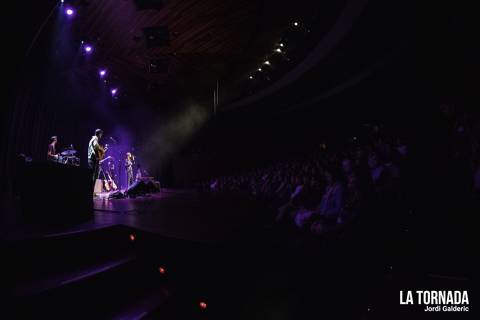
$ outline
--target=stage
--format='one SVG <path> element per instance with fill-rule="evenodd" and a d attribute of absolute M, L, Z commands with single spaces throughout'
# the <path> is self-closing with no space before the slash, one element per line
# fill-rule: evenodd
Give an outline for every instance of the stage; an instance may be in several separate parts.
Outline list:
<path fill-rule="evenodd" d="M 15 220 L 5 225 L 3 237 L 9 240 L 19 240 L 25 238 L 46 237 L 65 234 L 83 232 L 111 226 L 122 225 L 132 227 L 166 237 L 212 243 L 220 242 L 230 238 L 237 232 L 248 226 L 250 217 L 260 210 L 259 206 L 248 198 L 230 195 L 218 195 L 190 190 L 162 188 L 161 192 L 131 198 L 113 199 L 107 199 L 107 192 L 92 199 L 94 213 L 90 219 L 67 227 L 26 223 L 20 219 L 19 212 Z M 18 207 L 13 204 L 9 209 L 14 212 L 18 212 Z M 63 214 L 68 215 L 70 210 L 66 206 Z M 41 212 L 36 213 L 41 217 Z"/>

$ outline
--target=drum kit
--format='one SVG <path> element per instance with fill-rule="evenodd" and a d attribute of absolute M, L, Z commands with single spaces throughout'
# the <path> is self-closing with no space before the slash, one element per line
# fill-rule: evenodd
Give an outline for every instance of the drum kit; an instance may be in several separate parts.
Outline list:
<path fill-rule="evenodd" d="M 81 159 L 76 156 L 77 151 L 73 149 L 73 145 L 59 154 L 57 162 L 64 164 L 76 166 L 80 166 L 80 160 Z"/>

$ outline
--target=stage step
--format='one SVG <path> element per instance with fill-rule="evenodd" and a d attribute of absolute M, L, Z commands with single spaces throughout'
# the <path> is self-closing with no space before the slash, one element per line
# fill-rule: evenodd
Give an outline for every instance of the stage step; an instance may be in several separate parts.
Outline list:
<path fill-rule="evenodd" d="M 13 290 L 13 295 L 17 297 L 37 294 L 79 281 L 96 275 L 105 272 L 107 272 L 111 269 L 118 267 L 135 259 L 134 255 L 126 255 L 128 256 L 123 256 L 111 258 L 86 267 L 64 272 L 57 274 L 53 274 L 48 277 L 42 276 L 41 278 L 21 281 Z"/>
<path fill-rule="evenodd" d="M 102 263 L 121 257 L 133 255 L 134 249 L 129 238 L 130 229 L 122 226 L 97 229 L 97 230 L 44 237 L 36 239 L 30 239 L 9 245 L 4 255 L 5 259 L 4 266 L 10 276 L 6 280 L 14 287 L 22 283 L 34 283 L 39 279 L 47 279 L 60 274 L 68 274 L 77 270 L 83 270 Z"/>
<path fill-rule="evenodd" d="M 115 320 L 123 320 L 142 319 L 146 317 L 150 314 L 155 310 L 163 307 L 164 303 L 168 303 L 170 293 L 167 288 L 163 287 L 159 287 L 147 292 L 139 297 L 128 305 L 123 308 L 118 310 L 109 318 Z"/>
<path fill-rule="evenodd" d="M 13 287 L 10 306 L 12 314 L 17 318 L 43 317 L 67 319 L 76 318 L 131 319 L 151 318 L 160 313 L 171 319 L 186 314 L 185 319 L 189 319 L 191 314 L 199 311 L 197 293 L 207 293 L 208 280 L 215 271 L 201 261 L 210 261 L 215 254 L 209 250 L 204 245 L 160 237 L 126 227 L 120 227 L 45 238 L 34 241 L 30 240 L 11 247 L 21 250 L 12 254 L 8 260 L 12 266 L 21 266 L 18 272 L 11 270 Z M 167 270 L 166 274 L 159 272 L 160 265 Z M 187 292 L 193 296 L 185 298 Z M 129 236 L 135 235 L 134 242 Z"/>
<path fill-rule="evenodd" d="M 21 318 L 31 314 L 53 318 L 69 318 L 73 317 L 96 318 L 110 318 L 124 314 L 135 314 L 140 315 L 145 314 L 156 308 L 167 298 L 166 286 L 156 268 L 151 268 L 140 261 L 134 259 L 111 268 L 68 281 L 62 285 L 27 297 L 20 297 L 15 305 L 14 313 Z"/>

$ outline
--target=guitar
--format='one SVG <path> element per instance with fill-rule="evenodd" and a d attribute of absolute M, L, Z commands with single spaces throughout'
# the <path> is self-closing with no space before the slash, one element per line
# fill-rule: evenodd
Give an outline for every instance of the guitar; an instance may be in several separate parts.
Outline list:
<path fill-rule="evenodd" d="M 104 159 L 106 151 L 108 150 L 108 144 L 104 144 L 106 145 L 104 147 L 99 144 L 98 145 L 98 149 L 96 151 L 96 155 L 98 160 L 100 160 L 100 161 Z"/>
<path fill-rule="evenodd" d="M 110 160 L 108 159 L 113 159 L 113 157 L 111 156 L 109 156 L 99 161 L 99 164 L 101 164 L 105 161 Z"/>
<path fill-rule="evenodd" d="M 104 185 L 104 189 L 107 193 L 108 192 L 111 190 L 110 187 L 109 181 L 106 179 L 103 180 Z"/>
<path fill-rule="evenodd" d="M 112 178 L 108 172 L 107 170 L 107 175 L 109 187 L 112 190 L 116 190 L 118 189 L 117 186 Z"/>

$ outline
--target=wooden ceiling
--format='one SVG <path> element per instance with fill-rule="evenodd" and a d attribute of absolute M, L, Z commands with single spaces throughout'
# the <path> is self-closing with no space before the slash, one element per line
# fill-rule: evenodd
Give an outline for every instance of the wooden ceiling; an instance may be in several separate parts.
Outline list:
<path fill-rule="evenodd" d="M 216 79 L 222 76 L 228 64 L 243 58 L 244 52 L 255 30 L 260 1 L 242 0 L 168 0 L 160 10 L 138 10 L 133 0 L 100 0 L 87 2 L 79 8 L 77 20 L 74 25 L 76 35 L 85 39 L 93 44 L 95 49 L 92 66 L 106 66 L 114 81 L 125 87 L 131 92 L 167 98 L 180 94 L 194 94 L 215 86 Z M 143 28 L 168 25 L 170 40 L 168 45 L 155 48 L 147 48 L 143 32 Z M 159 59 L 167 64 L 167 70 L 157 73 L 150 73 L 149 66 L 151 59 Z"/>
<path fill-rule="evenodd" d="M 108 67 L 110 80 L 130 95 L 152 98 L 159 104 L 171 103 L 177 99 L 202 96 L 211 97 L 217 79 L 240 77 L 239 70 L 243 72 L 253 64 L 261 60 L 266 50 L 271 50 L 283 27 L 289 24 L 294 17 L 313 13 L 311 1 L 299 0 L 295 3 L 270 0 L 165 0 L 162 9 L 138 10 L 134 0 L 105 0 L 89 1 L 81 0 L 76 4 L 78 11 L 73 24 L 76 37 L 91 42 L 95 49 L 90 62 L 91 68 Z M 143 29 L 156 26 L 168 26 L 170 37 L 169 45 L 147 49 Z M 167 70 L 157 73 L 152 73 L 148 70 L 151 59 L 159 59 L 167 64 Z"/>

